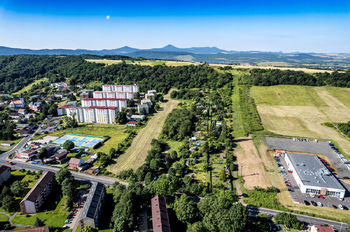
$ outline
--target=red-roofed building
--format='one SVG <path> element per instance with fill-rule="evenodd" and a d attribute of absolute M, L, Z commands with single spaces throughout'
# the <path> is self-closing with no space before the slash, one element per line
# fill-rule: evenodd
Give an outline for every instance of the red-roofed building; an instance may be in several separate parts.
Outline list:
<path fill-rule="evenodd" d="M 153 232 L 171 232 L 169 221 L 168 212 L 167 213 L 166 203 L 165 199 L 161 196 L 157 195 L 151 199 L 152 216 Z"/>
<path fill-rule="evenodd" d="M 313 225 L 310 230 L 310 232 L 334 232 L 333 228 L 332 227 L 324 226 Z"/>
<path fill-rule="evenodd" d="M 65 115 L 67 114 L 67 110 L 66 109 L 73 106 L 68 105 L 62 105 L 58 107 L 57 110 L 57 115 L 60 116 Z"/>
<path fill-rule="evenodd" d="M 127 124 L 127 126 L 136 126 L 137 122 L 135 121 L 129 121 Z"/>

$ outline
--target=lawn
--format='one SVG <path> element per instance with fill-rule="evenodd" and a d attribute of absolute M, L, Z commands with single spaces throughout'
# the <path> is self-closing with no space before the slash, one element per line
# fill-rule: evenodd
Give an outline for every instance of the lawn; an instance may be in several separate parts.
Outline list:
<path fill-rule="evenodd" d="M 7 222 L 8 221 L 8 217 L 5 215 L 0 213 L 0 222 Z"/>
<path fill-rule="evenodd" d="M 330 94 L 342 103 L 349 108 L 350 108 L 350 88 L 346 88 L 334 87 L 329 86 L 325 88 Z"/>
<path fill-rule="evenodd" d="M 0 147 L 2 147 L 4 148 L 0 148 L 0 151 L 8 151 L 12 149 L 16 144 L 20 142 L 23 138 L 17 138 L 19 139 L 11 140 L 0 140 Z M 2 141 L 3 142 L 12 142 L 15 144 L 10 147 L 6 147 L 6 148 L 3 146 L 1 146 Z"/>
<path fill-rule="evenodd" d="M 30 84 L 26 86 L 20 90 L 12 94 L 14 95 L 18 95 L 30 90 L 32 87 L 33 86 L 37 84 L 40 84 L 41 82 L 48 81 L 48 79 L 46 78 L 41 78 L 43 79 L 36 80 Z"/>
<path fill-rule="evenodd" d="M 254 99 L 256 104 L 263 105 L 274 105 L 297 106 L 327 106 L 325 102 L 319 97 L 314 87 L 306 86 L 284 85 L 279 85 L 277 86 L 271 86 L 267 87 L 255 86 L 251 88 L 251 94 Z"/>
<path fill-rule="evenodd" d="M 170 93 L 164 96 L 167 101 L 159 105 L 162 110 L 158 111 L 148 122 L 146 126 L 139 131 L 137 135 L 134 139 L 130 147 L 116 160 L 116 164 L 108 167 L 108 171 L 117 174 L 124 170 L 130 169 L 131 168 L 135 170 L 143 164 L 145 159 L 147 155 L 147 152 L 150 148 L 152 139 L 156 139 L 160 134 L 165 120 L 170 112 L 177 107 L 179 101 L 170 98 Z"/>
<path fill-rule="evenodd" d="M 44 221 L 45 225 L 52 227 L 62 227 L 69 213 L 69 212 L 65 210 L 65 197 L 63 197 L 59 202 L 57 206 L 54 210 L 45 212 L 41 212 L 36 214 L 32 216 L 22 215 L 18 214 L 13 220 L 12 222 L 16 224 L 33 225 L 35 221 L 35 218 L 38 217 L 42 220 Z"/>
<path fill-rule="evenodd" d="M 297 136 L 329 140 L 334 140 L 346 154 L 350 154 L 350 141 L 341 136 L 337 131 L 330 127 L 322 126 L 322 123 L 329 122 L 346 122 L 350 120 L 350 108 L 341 102 L 349 98 L 346 94 L 344 88 L 328 87 L 289 86 L 274 86 L 272 87 L 252 87 L 251 93 L 255 100 L 259 114 L 265 129 L 277 134 L 292 136 Z M 334 94 L 339 88 L 339 93 L 336 95 Z M 295 90 L 296 96 L 291 95 Z M 343 99 L 342 101 L 337 99 Z"/>
<path fill-rule="evenodd" d="M 127 136 L 129 134 L 126 132 L 126 128 L 124 125 L 104 124 L 79 124 L 79 127 L 75 128 L 70 128 L 57 131 L 50 133 L 50 135 L 55 136 L 62 136 L 69 133 L 78 134 L 98 136 L 110 137 L 106 142 L 105 140 L 104 145 L 97 149 L 93 149 L 90 151 L 95 152 L 100 152 L 109 153 L 109 152 L 112 147 L 116 148 L 118 143 L 122 142 Z"/>

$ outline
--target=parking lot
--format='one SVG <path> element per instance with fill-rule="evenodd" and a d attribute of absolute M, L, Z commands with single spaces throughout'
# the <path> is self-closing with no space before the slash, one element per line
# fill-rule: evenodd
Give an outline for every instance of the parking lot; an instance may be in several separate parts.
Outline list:
<path fill-rule="evenodd" d="M 76 228 L 77 228 L 80 217 L 83 210 L 84 204 L 87 198 L 89 191 L 87 190 L 80 190 L 78 194 L 77 199 L 74 203 L 70 213 L 68 217 L 67 218 L 65 225 L 68 228 L 72 229 L 74 232 Z"/>
<path fill-rule="evenodd" d="M 313 153 L 320 154 L 327 156 L 332 164 L 334 165 L 337 170 L 339 178 L 350 177 L 350 169 L 346 165 L 341 159 L 337 153 L 337 151 L 333 149 L 327 141 L 319 141 L 302 139 L 301 141 L 285 138 L 279 138 L 265 137 L 266 145 L 271 149 L 280 149 L 288 151 L 301 152 Z"/>
<path fill-rule="evenodd" d="M 341 206 L 344 210 L 349 210 L 350 208 L 350 198 L 347 194 L 343 201 L 337 198 L 328 196 L 324 196 L 324 199 L 316 196 L 312 197 L 311 195 L 307 194 L 301 192 L 292 174 L 288 172 L 288 168 L 283 156 L 283 155 L 279 158 L 275 157 L 275 160 L 280 170 L 292 199 L 294 202 L 307 205 L 311 205 L 321 207 L 337 208 L 341 210 Z"/>

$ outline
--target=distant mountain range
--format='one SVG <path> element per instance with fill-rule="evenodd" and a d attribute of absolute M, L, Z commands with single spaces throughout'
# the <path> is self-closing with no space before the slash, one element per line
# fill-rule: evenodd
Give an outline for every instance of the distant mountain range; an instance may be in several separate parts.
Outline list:
<path fill-rule="evenodd" d="M 74 50 L 70 49 L 42 49 L 38 50 L 15 48 L 0 46 L 0 55 L 4 56 L 29 54 L 34 55 L 78 55 L 87 54 L 103 56 L 108 55 L 122 55 L 132 57 L 141 57 L 149 59 L 160 59 L 185 61 L 202 62 L 228 64 L 243 64 L 268 65 L 281 66 L 331 68 L 350 68 L 350 54 L 343 53 L 335 54 L 311 53 L 294 53 L 272 52 L 250 51 L 231 51 L 222 49 L 215 47 L 201 47 L 179 48 L 172 45 L 168 45 L 161 48 L 143 49 L 139 49 L 126 46 L 115 49 L 94 50 L 78 49 Z"/>

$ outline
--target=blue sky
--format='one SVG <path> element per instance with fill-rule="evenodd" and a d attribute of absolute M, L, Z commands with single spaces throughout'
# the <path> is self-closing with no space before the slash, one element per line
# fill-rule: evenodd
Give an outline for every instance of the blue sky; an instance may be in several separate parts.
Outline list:
<path fill-rule="evenodd" d="M 140 48 L 160 47 L 170 44 L 180 47 L 203 46 L 216 46 L 220 48 L 232 50 L 250 50 L 296 52 L 350 52 L 350 0 L 340 0 L 327 1 L 317 0 L 259 1 L 255 0 L 227 1 L 222 0 L 210 1 L 185 0 L 169 1 L 137 1 L 101 0 L 97 1 L 63 0 L 57 1 L 45 0 L 0 0 L 0 46 L 5 46 L 38 49 L 43 48 L 67 48 L 106 49 L 117 48 L 125 45 Z"/>

